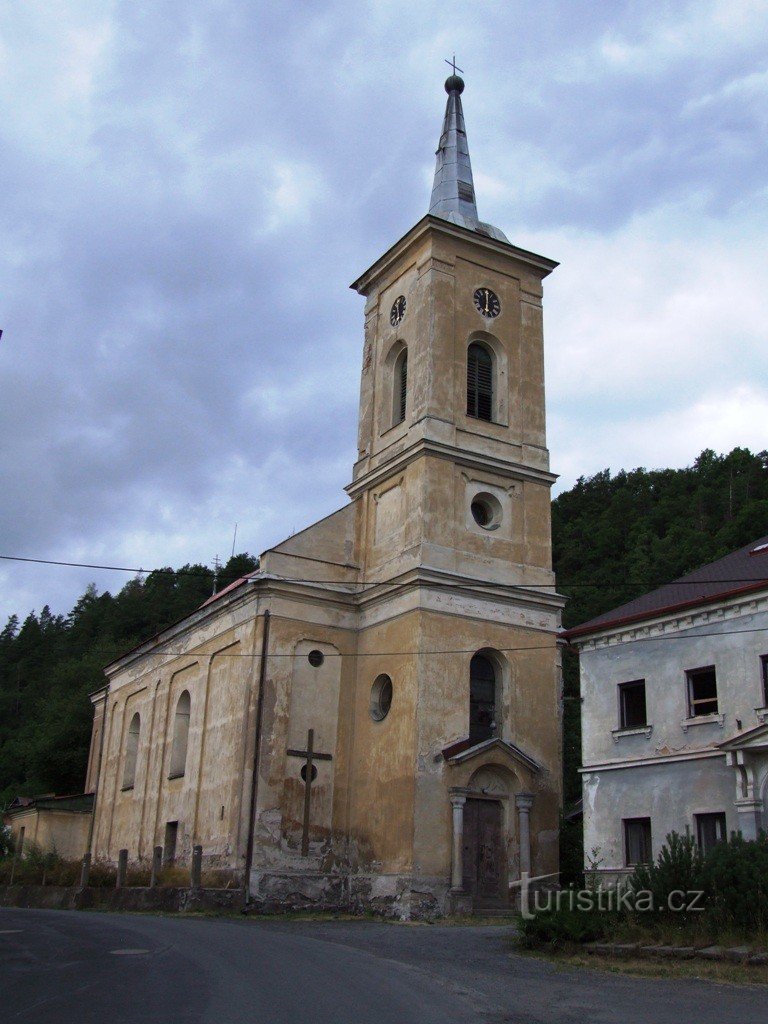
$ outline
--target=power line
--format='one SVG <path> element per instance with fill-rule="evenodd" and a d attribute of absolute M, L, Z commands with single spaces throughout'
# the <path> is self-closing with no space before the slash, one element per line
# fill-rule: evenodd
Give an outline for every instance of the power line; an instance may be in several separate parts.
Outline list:
<path fill-rule="evenodd" d="M 322 652 L 326 658 L 360 658 L 412 656 L 416 657 L 457 655 L 478 653 L 479 647 L 455 649 L 380 651 L 359 653 L 355 652 Z M 684 636 L 671 634 L 639 637 L 632 638 L 629 642 L 644 642 L 664 640 L 692 640 L 704 637 L 717 637 L 764 632 L 768 632 L 768 626 L 716 632 L 694 633 Z M 244 658 L 254 659 L 260 657 L 259 653 L 216 653 L 209 655 L 193 650 L 185 652 L 161 650 L 146 651 L 148 655 L 176 658 L 191 657 Z M 508 647 L 493 647 L 492 650 L 501 653 L 519 653 L 531 651 L 550 650 L 555 646 L 557 637 L 553 634 L 554 643 Z M 92 648 L 78 655 L 92 654 L 126 656 L 136 649 L 152 642 L 151 638 L 127 650 L 123 648 Z M 306 653 L 288 652 L 269 652 L 266 658 L 307 658 Z M 318 639 L 317 643 L 324 643 Z"/>
<path fill-rule="evenodd" d="M 603 589 L 617 589 L 623 586 L 641 586 L 655 589 L 666 585 L 685 586 L 699 586 L 705 584 L 750 583 L 768 583 L 768 573 L 765 579 L 750 577 L 739 577 L 687 580 L 683 579 L 667 580 L 658 583 L 614 577 L 616 582 L 610 583 L 604 582 L 560 581 L 552 584 L 546 583 L 517 584 L 478 580 L 469 582 L 440 580 L 441 585 L 456 586 L 464 588 L 480 586 L 521 588 L 552 589 L 559 587 L 599 587 Z M 141 574 L 203 575 L 213 571 L 203 566 L 174 569 L 167 567 L 150 569 L 92 563 L 85 563 L 7 555 L 0 555 L 0 560 L 54 566 L 84 568 Z M 396 578 L 370 581 L 333 579 L 319 579 L 275 576 L 270 578 L 293 583 L 319 584 L 374 587 L 396 582 Z"/>

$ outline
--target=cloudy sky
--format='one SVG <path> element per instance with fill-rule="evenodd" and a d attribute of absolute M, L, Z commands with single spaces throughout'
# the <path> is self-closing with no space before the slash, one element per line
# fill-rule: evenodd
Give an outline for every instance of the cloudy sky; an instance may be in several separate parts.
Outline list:
<path fill-rule="evenodd" d="M 501 0 L 358 0 L 267 2 L 260 0 L 0 0 L 0 554 L 151 568 L 228 556 L 237 522 L 239 550 L 258 552 L 344 503 L 354 455 L 363 301 L 347 285 L 426 212 L 444 100 L 445 58 L 455 50 L 467 82 L 464 103 L 480 216 L 502 227 L 514 243 L 561 261 L 545 290 L 549 444 L 561 488 L 600 469 L 688 465 L 703 448 L 768 447 L 768 5 L 762 0 L 703 0 L 665 3 Z M 126 574 L 0 563 L 0 619 L 44 605 L 65 613 L 91 579 L 102 589 L 121 586 Z"/>

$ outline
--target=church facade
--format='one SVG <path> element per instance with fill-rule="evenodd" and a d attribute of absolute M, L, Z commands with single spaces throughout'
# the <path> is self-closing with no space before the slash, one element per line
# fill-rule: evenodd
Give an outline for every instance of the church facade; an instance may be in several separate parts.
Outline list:
<path fill-rule="evenodd" d="M 249 905 L 369 908 L 406 918 L 505 903 L 520 874 L 553 875 L 558 867 L 558 815 L 561 804 L 560 610 L 551 567 L 549 455 L 546 447 L 541 283 L 557 264 L 519 248 L 478 218 L 461 102 L 462 80 L 454 75 L 445 83 L 448 97 L 430 211 L 352 285 L 366 300 L 357 458 L 345 507 L 263 554 L 257 571 L 218 594 L 199 610 L 107 667 L 108 686 L 94 696 L 94 730 L 86 790 L 96 791 L 92 858 L 114 861 L 125 848 L 131 861 L 147 861 L 160 845 L 166 862 L 188 863 L 194 845 L 202 846 L 203 866 L 225 870 L 244 883 Z"/>

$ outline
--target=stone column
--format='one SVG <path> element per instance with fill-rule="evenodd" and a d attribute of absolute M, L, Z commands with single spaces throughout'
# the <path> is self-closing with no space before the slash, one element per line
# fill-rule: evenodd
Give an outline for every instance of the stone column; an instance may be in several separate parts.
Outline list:
<path fill-rule="evenodd" d="M 456 892 L 463 892 L 463 825 L 464 807 L 466 800 L 466 794 L 454 792 L 450 794 L 452 809 L 452 860 L 451 891 Z"/>
<path fill-rule="evenodd" d="M 85 889 L 88 887 L 89 881 L 91 862 L 91 856 L 90 852 L 86 852 L 83 857 L 82 861 L 80 883 L 80 888 Z"/>
<path fill-rule="evenodd" d="M 532 794 L 526 793 L 520 793 L 516 795 L 515 801 L 519 817 L 519 839 L 520 871 L 521 875 L 530 873 L 531 867 L 530 824 L 529 817 L 534 798 Z"/>
<path fill-rule="evenodd" d="M 196 845 L 193 847 L 191 877 L 191 887 L 197 889 L 201 887 L 202 861 L 202 845 Z"/>

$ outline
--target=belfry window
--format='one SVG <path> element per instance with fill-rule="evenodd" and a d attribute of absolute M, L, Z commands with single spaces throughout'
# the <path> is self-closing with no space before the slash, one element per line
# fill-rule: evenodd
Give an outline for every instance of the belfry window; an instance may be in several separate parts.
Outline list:
<path fill-rule="evenodd" d="M 186 689 L 179 697 L 174 718 L 173 742 L 169 775 L 170 779 L 182 777 L 185 773 L 191 704 L 190 694 Z"/>
<path fill-rule="evenodd" d="M 467 365 L 467 415 L 486 421 L 492 421 L 493 405 L 493 363 L 491 355 L 485 347 L 474 341 L 468 348 Z"/>
<path fill-rule="evenodd" d="M 394 377 L 393 398 L 393 426 L 405 421 L 406 411 L 407 383 L 408 366 L 407 349 L 403 349 L 396 360 Z"/>
<path fill-rule="evenodd" d="M 475 654 L 470 663 L 470 711 L 469 738 L 471 743 L 479 743 L 496 736 L 496 672 L 492 661 L 485 655 Z"/>
<path fill-rule="evenodd" d="M 127 737 L 125 753 L 122 787 L 123 791 L 134 788 L 137 760 L 138 748 L 140 732 L 140 716 L 138 712 L 132 716 Z"/>

